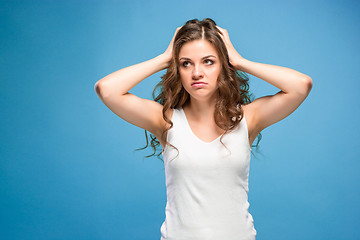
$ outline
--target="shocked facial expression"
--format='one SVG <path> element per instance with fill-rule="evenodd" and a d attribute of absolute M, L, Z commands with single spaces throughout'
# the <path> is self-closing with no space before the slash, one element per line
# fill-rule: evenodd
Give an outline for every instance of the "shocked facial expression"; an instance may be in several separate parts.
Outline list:
<path fill-rule="evenodd" d="M 180 50 L 179 55 L 179 64 L 180 62 L 179 71 L 183 87 L 190 95 L 190 96 L 198 100 L 208 100 L 216 95 L 218 86 L 217 83 L 218 78 L 221 71 L 221 63 L 217 52 L 214 46 L 207 40 L 200 39 L 185 43 Z"/>

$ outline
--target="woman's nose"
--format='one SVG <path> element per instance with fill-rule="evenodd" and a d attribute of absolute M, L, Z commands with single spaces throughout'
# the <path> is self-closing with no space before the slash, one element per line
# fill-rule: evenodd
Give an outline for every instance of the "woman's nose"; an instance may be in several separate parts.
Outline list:
<path fill-rule="evenodd" d="M 193 70 L 193 78 L 196 79 L 202 78 L 203 76 L 204 75 L 202 70 L 200 66 L 199 65 L 195 65 L 195 66 Z"/>

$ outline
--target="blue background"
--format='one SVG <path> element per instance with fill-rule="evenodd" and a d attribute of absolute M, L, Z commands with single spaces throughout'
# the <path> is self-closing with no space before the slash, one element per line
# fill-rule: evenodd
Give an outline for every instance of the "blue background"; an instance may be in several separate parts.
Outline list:
<path fill-rule="evenodd" d="M 0 1 L 0 110 L 0 239 L 160 239 L 160 227 L 165 217 L 166 192 L 163 162 L 155 157 L 143 159 L 152 149 L 134 152 L 134 149 L 145 146 L 144 130 L 130 124 L 116 116 L 103 104 L 94 91 L 96 81 L 116 70 L 150 59 L 165 51 L 176 29 L 190 19 L 210 17 L 220 26 L 228 30 L 232 42 L 239 53 L 248 60 L 293 68 L 310 76 L 314 84 L 310 95 L 291 116 L 263 130 L 259 153 L 251 159 L 249 183 L 249 211 L 253 216 L 258 239 L 264 240 L 281 239 L 359 239 L 360 207 L 359 115 L 360 17 L 360 3 L 355 1 L 243 1 L 183 1 Z M 142 81 L 131 92 L 141 97 L 151 99 L 152 91 L 164 70 Z M 262 80 L 250 75 L 250 87 L 256 98 L 277 93 L 278 89 Z"/>

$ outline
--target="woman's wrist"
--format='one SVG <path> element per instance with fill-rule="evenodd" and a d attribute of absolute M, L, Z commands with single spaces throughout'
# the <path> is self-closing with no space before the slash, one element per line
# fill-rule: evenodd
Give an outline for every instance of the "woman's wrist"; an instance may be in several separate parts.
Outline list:
<path fill-rule="evenodd" d="M 244 71 L 245 69 L 245 65 L 246 67 L 247 62 L 249 62 L 248 60 L 242 57 L 237 57 L 232 64 L 237 70 Z"/>
<path fill-rule="evenodd" d="M 168 68 L 169 66 L 170 60 L 171 62 L 171 56 L 170 58 L 165 54 L 163 53 L 161 54 L 156 57 L 159 61 L 160 66 L 162 70 Z"/>

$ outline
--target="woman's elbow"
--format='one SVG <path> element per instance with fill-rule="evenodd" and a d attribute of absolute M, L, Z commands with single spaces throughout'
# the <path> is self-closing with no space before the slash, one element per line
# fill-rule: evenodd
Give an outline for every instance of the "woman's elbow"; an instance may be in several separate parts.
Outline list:
<path fill-rule="evenodd" d="M 100 88 L 101 83 L 99 81 L 95 83 L 94 89 L 98 96 L 99 95 L 100 97 L 101 93 L 101 86 Z"/>
<path fill-rule="evenodd" d="M 303 79 L 303 86 L 305 86 L 301 89 L 303 89 L 302 93 L 303 91 L 303 94 L 308 95 L 310 92 L 312 88 L 313 84 L 312 78 L 308 76 L 307 77 Z"/>
<path fill-rule="evenodd" d="M 97 95 L 102 99 L 107 95 L 105 88 L 104 83 L 100 81 L 98 81 L 97 83 L 96 81 L 94 88 Z"/>
<path fill-rule="evenodd" d="M 311 77 L 309 77 L 305 79 L 305 83 L 308 89 L 308 92 L 310 92 L 313 86 L 313 81 Z"/>

